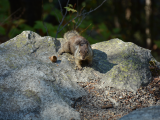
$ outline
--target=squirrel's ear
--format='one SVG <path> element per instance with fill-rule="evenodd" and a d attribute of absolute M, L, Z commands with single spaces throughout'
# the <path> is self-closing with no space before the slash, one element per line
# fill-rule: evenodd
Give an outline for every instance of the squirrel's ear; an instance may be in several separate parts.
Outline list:
<path fill-rule="evenodd" d="M 77 45 L 80 45 L 80 40 L 78 40 L 74 43 Z"/>
<path fill-rule="evenodd" d="M 86 39 L 86 44 L 89 45 L 89 43 Z"/>

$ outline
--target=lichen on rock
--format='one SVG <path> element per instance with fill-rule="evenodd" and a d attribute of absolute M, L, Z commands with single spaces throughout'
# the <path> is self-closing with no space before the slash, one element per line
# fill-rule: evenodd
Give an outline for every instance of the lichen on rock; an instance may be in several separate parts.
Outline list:
<path fill-rule="evenodd" d="M 97 49 L 93 52 L 97 54 L 96 55 L 94 59 L 96 63 L 94 66 L 95 69 L 100 71 L 104 75 L 101 81 L 102 81 L 101 87 L 110 86 L 115 87 L 119 89 L 126 89 L 130 91 L 134 92 L 141 86 L 146 85 L 150 82 L 152 77 L 149 68 L 149 62 L 152 57 L 150 50 L 145 49 L 138 46 L 134 44 L 129 42 L 129 43 L 124 42 L 121 40 L 117 39 L 113 39 L 108 41 L 99 43 L 92 45 L 92 46 Z"/>

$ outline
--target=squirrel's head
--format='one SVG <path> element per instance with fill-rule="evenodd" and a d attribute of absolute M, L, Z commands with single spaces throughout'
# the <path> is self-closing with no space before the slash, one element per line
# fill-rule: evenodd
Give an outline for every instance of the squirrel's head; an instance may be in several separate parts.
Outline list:
<path fill-rule="evenodd" d="M 89 51 L 88 48 L 88 44 L 81 44 L 79 47 L 79 53 L 81 57 L 82 60 L 85 60 L 88 55 Z"/>
<path fill-rule="evenodd" d="M 78 58 L 82 60 L 85 60 L 87 56 L 88 56 L 90 51 L 88 50 L 90 50 L 89 47 L 89 43 L 85 38 L 81 37 L 76 41 L 76 45 L 78 45 L 78 52 L 77 50 L 78 54 Z M 76 54 L 77 54 L 77 53 L 76 52 Z"/>

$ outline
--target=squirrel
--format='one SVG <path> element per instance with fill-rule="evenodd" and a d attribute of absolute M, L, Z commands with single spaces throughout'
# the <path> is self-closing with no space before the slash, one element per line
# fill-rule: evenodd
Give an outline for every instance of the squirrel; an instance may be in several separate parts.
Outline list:
<path fill-rule="evenodd" d="M 82 68 L 81 63 L 82 65 L 82 61 L 87 61 L 90 66 L 92 63 L 93 56 L 93 52 L 91 47 L 89 43 L 84 37 L 80 36 L 78 32 L 76 30 L 72 30 L 70 31 L 69 31 L 64 34 L 64 38 L 66 41 L 61 47 L 59 51 L 58 52 L 61 56 L 64 53 L 70 53 L 74 55 L 76 66 L 79 67 L 77 68 L 81 70 Z"/>

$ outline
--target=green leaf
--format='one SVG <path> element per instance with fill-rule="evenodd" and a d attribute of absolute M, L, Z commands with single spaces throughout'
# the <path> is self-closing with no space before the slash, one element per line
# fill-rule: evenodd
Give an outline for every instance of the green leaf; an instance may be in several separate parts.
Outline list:
<path fill-rule="evenodd" d="M 18 26 L 25 23 L 26 20 L 22 19 L 18 19 L 20 20 L 15 20 L 14 23 L 15 24 Z"/>
<path fill-rule="evenodd" d="M 6 32 L 4 28 L 0 26 L 0 33 L 1 35 L 5 35 L 6 33 Z"/>
<path fill-rule="evenodd" d="M 36 29 L 41 29 L 43 32 L 44 34 L 46 31 L 46 30 L 42 22 L 43 21 L 36 21 L 36 22 L 33 28 Z"/>
<path fill-rule="evenodd" d="M 77 22 L 73 19 L 72 22 L 75 23 Z"/>
<path fill-rule="evenodd" d="M 73 13 L 78 11 L 69 7 L 63 7 L 66 8 L 67 11 L 72 11 Z"/>
<path fill-rule="evenodd" d="M 58 22 L 58 18 L 60 21 L 62 17 L 62 13 L 57 9 L 53 10 L 52 10 L 50 14 L 56 17 L 56 18 Z"/>
<path fill-rule="evenodd" d="M 49 11 L 51 11 L 52 5 L 50 3 L 47 3 L 43 4 L 43 10 L 44 12 Z"/>
<path fill-rule="evenodd" d="M 112 30 L 114 31 L 112 32 L 116 34 L 120 32 L 120 28 L 115 28 Z"/>
<path fill-rule="evenodd" d="M 47 33 L 46 29 L 47 27 L 48 32 L 50 36 L 55 37 L 55 34 L 56 36 L 58 26 L 53 26 L 53 25 L 49 23 L 45 23 L 45 24 L 44 26 L 42 21 L 36 21 L 36 24 L 34 25 L 34 29 L 39 29 L 43 31 L 43 33 Z M 60 28 L 61 30 L 62 25 Z M 46 28 L 45 27 L 46 25 Z"/>
<path fill-rule="evenodd" d="M 86 37 L 87 39 L 88 40 L 90 44 L 94 44 L 97 43 L 97 40 L 96 40 L 91 37 L 87 35 L 86 35 L 85 39 Z"/>
<path fill-rule="evenodd" d="M 30 25 L 22 24 L 18 26 L 20 27 L 19 28 L 23 30 L 27 30 L 34 31 L 34 28 L 29 26 Z"/>
<path fill-rule="evenodd" d="M 82 2 L 82 6 L 85 7 L 86 5 L 86 3 L 84 2 Z"/>
<path fill-rule="evenodd" d="M 17 27 L 13 26 L 9 33 L 9 37 L 12 38 L 21 33 L 22 31 L 23 30 L 19 30 Z"/>
<path fill-rule="evenodd" d="M 10 10 L 9 5 L 9 0 L 0 0 L 0 20 L 2 23 L 6 22 L 5 19 L 8 18 L 9 14 L 9 8 Z"/>
<path fill-rule="evenodd" d="M 7 0 L 0 0 L 0 13 L 4 12 L 2 13 L 4 13 L 8 11 L 9 9 L 9 1 Z"/>
<path fill-rule="evenodd" d="M 111 33 L 108 29 L 104 23 L 101 23 L 99 26 L 100 31 L 103 36 L 104 37 L 106 38 L 104 39 L 108 39 L 110 37 Z"/>
<path fill-rule="evenodd" d="M 154 43 L 158 46 L 156 47 L 160 48 L 160 41 L 154 41 Z"/>
<path fill-rule="evenodd" d="M 73 8 L 73 5 L 72 4 L 68 4 L 69 7 L 72 8 Z"/>

